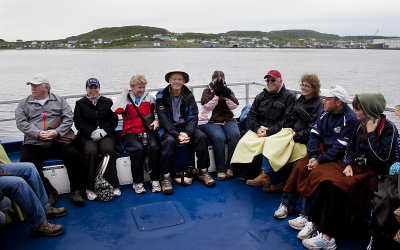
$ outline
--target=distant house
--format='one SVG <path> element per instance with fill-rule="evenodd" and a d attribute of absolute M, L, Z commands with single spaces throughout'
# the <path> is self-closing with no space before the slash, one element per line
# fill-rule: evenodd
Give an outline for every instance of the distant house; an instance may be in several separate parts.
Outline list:
<path fill-rule="evenodd" d="M 69 40 L 68 43 L 71 44 L 77 44 L 78 42 L 78 40 Z"/>
<path fill-rule="evenodd" d="M 204 41 L 202 42 L 203 46 L 212 48 L 215 47 L 220 47 L 220 43 L 218 42 L 206 41 Z"/>
<path fill-rule="evenodd" d="M 170 41 L 161 41 L 161 46 L 170 46 L 175 45 Z"/>
<path fill-rule="evenodd" d="M 388 39 L 385 39 L 384 46 L 384 48 L 395 49 L 396 49 L 400 48 L 400 38 L 392 38 Z"/>
<path fill-rule="evenodd" d="M 154 45 L 156 47 L 161 45 L 160 41 L 154 41 L 153 43 L 153 47 Z"/>

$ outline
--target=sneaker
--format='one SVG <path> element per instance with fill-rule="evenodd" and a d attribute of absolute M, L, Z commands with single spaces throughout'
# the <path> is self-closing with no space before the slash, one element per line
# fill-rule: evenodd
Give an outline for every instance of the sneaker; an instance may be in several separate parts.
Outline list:
<path fill-rule="evenodd" d="M 54 206 L 55 203 L 58 197 L 58 192 L 54 190 L 48 195 L 48 204 L 49 202 L 50 206 Z"/>
<path fill-rule="evenodd" d="M 282 192 L 282 191 L 284 187 L 284 183 L 275 183 L 273 184 L 268 184 L 264 185 L 262 189 L 264 192 L 271 193 L 277 193 Z"/>
<path fill-rule="evenodd" d="M 281 203 L 277 211 L 275 211 L 274 216 L 275 218 L 279 219 L 283 219 L 287 217 L 288 215 L 288 210 L 287 206 Z"/>
<path fill-rule="evenodd" d="M 84 204 L 84 202 L 81 191 L 77 190 L 73 191 L 72 191 L 69 196 L 70 200 L 76 205 L 79 206 L 83 206 Z"/>
<path fill-rule="evenodd" d="M 56 236 L 60 235 L 64 232 L 64 228 L 62 225 L 54 224 L 45 219 L 42 223 L 36 230 L 32 230 L 31 233 L 31 235 L 36 236 Z"/>
<path fill-rule="evenodd" d="M 45 209 L 46 218 L 56 218 L 61 217 L 66 215 L 68 211 L 67 210 L 67 209 L 63 207 L 59 208 L 55 208 L 51 206 L 50 206 Z"/>
<path fill-rule="evenodd" d="M 197 177 L 202 181 L 203 181 L 206 186 L 211 187 L 215 187 L 216 185 L 215 181 L 212 178 L 208 172 L 207 169 L 202 169 L 200 172 L 199 176 Z"/>
<path fill-rule="evenodd" d="M 152 188 L 152 192 L 155 193 L 161 192 L 161 187 L 159 181 L 155 180 L 156 181 L 151 181 Z"/>
<path fill-rule="evenodd" d="M 146 191 L 143 185 L 143 183 L 133 183 L 133 188 L 137 194 L 142 194 L 146 193 Z"/>
<path fill-rule="evenodd" d="M 120 188 L 114 188 L 113 191 L 114 197 L 118 197 L 122 195 L 121 194 Z"/>
<path fill-rule="evenodd" d="M 288 220 L 288 225 L 289 223 L 290 227 L 296 230 L 298 230 L 300 231 L 305 225 L 308 221 L 307 217 L 301 215 L 294 219 Z"/>
<path fill-rule="evenodd" d="M 162 192 L 167 195 L 173 194 L 172 179 L 170 178 L 170 174 L 168 173 L 169 174 L 165 174 L 163 179 L 161 183 L 162 187 Z"/>
<path fill-rule="evenodd" d="M 218 179 L 222 181 L 226 179 L 226 173 L 224 172 L 218 172 L 217 175 L 217 179 Z"/>
<path fill-rule="evenodd" d="M 226 178 L 229 179 L 233 178 L 234 176 L 234 171 L 231 169 L 227 169 L 226 174 Z"/>
<path fill-rule="evenodd" d="M 254 179 L 250 179 L 246 181 L 247 186 L 248 185 L 255 186 L 262 186 L 267 184 L 271 184 L 270 176 L 263 171 L 261 171 L 259 175 Z"/>
<path fill-rule="evenodd" d="M 302 244 L 308 249 L 326 249 L 333 250 L 337 248 L 334 237 L 329 240 L 325 239 L 322 235 L 322 233 L 318 233 L 315 237 L 307 239 L 302 240 Z"/>
<path fill-rule="evenodd" d="M 317 226 L 311 222 L 310 221 L 305 224 L 305 225 L 298 234 L 297 237 L 298 239 L 302 240 L 310 238 L 317 232 Z"/>
<path fill-rule="evenodd" d="M 97 195 L 94 191 L 87 189 L 86 190 L 87 199 L 91 201 L 92 201 L 97 199 Z"/>

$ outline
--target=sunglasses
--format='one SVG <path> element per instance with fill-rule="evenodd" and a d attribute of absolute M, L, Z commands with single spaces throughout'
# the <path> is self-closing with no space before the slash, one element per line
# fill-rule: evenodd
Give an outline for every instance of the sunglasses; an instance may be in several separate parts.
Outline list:
<path fill-rule="evenodd" d="M 276 82 L 276 79 L 265 79 L 265 83 L 266 81 L 267 83 L 270 82 Z"/>

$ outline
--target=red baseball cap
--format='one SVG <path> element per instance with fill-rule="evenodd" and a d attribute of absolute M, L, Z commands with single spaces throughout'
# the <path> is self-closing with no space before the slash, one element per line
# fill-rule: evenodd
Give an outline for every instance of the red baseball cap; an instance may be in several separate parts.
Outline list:
<path fill-rule="evenodd" d="M 266 74 L 268 75 L 265 75 L 264 79 L 268 77 L 266 76 L 270 76 L 274 78 L 281 78 L 282 80 L 281 73 L 277 70 L 271 70 Z"/>

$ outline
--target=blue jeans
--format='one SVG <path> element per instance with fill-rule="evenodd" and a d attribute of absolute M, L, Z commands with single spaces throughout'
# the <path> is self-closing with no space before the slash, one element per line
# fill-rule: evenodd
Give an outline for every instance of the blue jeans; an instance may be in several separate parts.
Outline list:
<path fill-rule="evenodd" d="M 39 174 L 34 164 L 25 162 L 23 163 L 0 164 L 0 167 L 14 174 L 14 176 L 0 176 L 0 189 L 4 190 L 10 198 L 14 199 L 18 204 L 22 211 L 27 217 L 27 222 L 33 230 L 37 229 L 46 218 L 44 209 L 48 207 L 48 198 Z"/>
<path fill-rule="evenodd" d="M 272 185 L 273 184 L 280 183 L 284 183 L 286 180 L 284 176 L 282 175 L 280 171 L 276 172 L 274 171 L 269 162 L 268 158 L 267 158 L 264 156 L 263 155 L 261 170 L 268 174 L 270 177 Z"/>
<path fill-rule="evenodd" d="M 284 192 L 282 193 L 281 202 L 284 205 L 288 208 L 289 213 L 293 212 L 296 207 L 297 202 L 300 197 L 300 194 L 296 191 L 294 192 Z M 300 213 L 300 215 L 308 215 L 309 213 L 310 207 L 307 201 L 308 199 L 304 197 L 302 197 L 302 209 Z"/>
<path fill-rule="evenodd" d="M 0 228 L 4 226 L 5 222 L 5 213 L 9 210 L 11 206 L 11 202 L 9 198 L 5 197 L 0 202 Z"/>
<path fill-rule="evenodd" d="M 230 169 L 234 169 L 230 164 L 231 159 L 237 144 L 240 138 L 240 132 L 236 122 L 231 122 L 224 125 L 209 123 L 202 125 L 200 125 L 200 129 L 205 133 L 213 146 L 213 150 L 217 172 L 225 172 L 227 168 Z M 226 142 L 228 145 L 228 159 L 225 159 L 225 146 Z"/>

